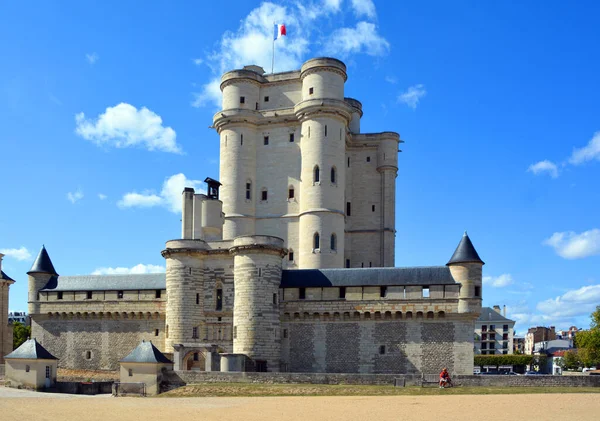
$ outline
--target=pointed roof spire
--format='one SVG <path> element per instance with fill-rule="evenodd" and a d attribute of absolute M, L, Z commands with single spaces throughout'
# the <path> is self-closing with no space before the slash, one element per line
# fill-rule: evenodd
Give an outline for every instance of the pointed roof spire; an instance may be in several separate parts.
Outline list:
<path fill-rule="evenodd" d="M 151 341 L 145 342 L 147 341 L 142 340 L 142 342 L 129 354 L 120 361 L 121 362 L 151 363 L 173 363 L 168 358 L 153 345 Z"/>
<path fill-rule="evenodd" d="M 55 360 L 59 359 L 55 357 L 33 338 L 26 341 L 15 350 L 3 358 L 7 359 L 32 359 Z"/>
<path fill-rule="evenodd" d="M 476 263 L 485 264 L 480 258 L 471 241 L 466 231 L 465 231 L 462 238 L 450 260 L 447 265 L 458 263 Z"/>
<path fill-rule="evenodd" d="M 56 275 L 58 276 L 46 249 L 44 245 L 43 245 L 36 259 L 31 268 L 26 274 L 35 273 L 46 273 Z"/>

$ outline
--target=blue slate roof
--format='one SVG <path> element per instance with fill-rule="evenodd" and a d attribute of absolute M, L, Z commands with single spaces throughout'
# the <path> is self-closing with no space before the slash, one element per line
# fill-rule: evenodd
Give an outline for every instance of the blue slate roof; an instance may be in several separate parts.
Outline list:
<path fill-rule="evenodd" d="M 482 307 L 480 315 L 477 321 L 480 322 L 488 322 L 492 321 L 497 322 L 510 322 L 514 323 L 514 320 L 509 319 L 505 317 L 492 308 L 488 307 Z"/>
<path fill-rule="evenodd" d="M 149 341 L 147 342 L 143 340 L 133 351 L 121 360 L 121 362 L 151 363 L 173 363 L 163 354 Z"/>
<path fill-rule="evenodd" d="M 316 287 L 386 286 L 399 285 L 443 285 L 456 283 L 447 266 L 434 266 L 430 267 L 379 268 L 320 269 L 283 270 L 281 288 Z"/>
<path fill-rule="evenodd" d="M 81 291 L 136 290 L 157 290 L 166 288 L 166 273 L 159 273 L 157 274 L 139 274 L 117 275 L 93 275 L 71 276 L 59 276 L 51 278 L 41 291 Z"/>
<path fill-rule="evenodd" d="M 6 359 L 34 359 L 55 360 L 59 359 L 51 354 L 40 344 L 34 338 L 26 341 L 14 351 L 4 357 Z"/>
<path fill-rule="evenodd" d="M 465 232 L 454 253 L 451 258 L 447 264 L 448 265 L 456 263 L 477 263 L 484 264 L 484 263 L 479 256 L 466 232 Z"/>
<path fill-rule="evenodd" d="M 427 285 L 441 285 L 456 284 L 447 266 L 433 266 L 429 267 L 375 268 L 323 269 L 282 270 L 281 288 L 359 286 Z M 66 276 L 56 276 L 51 278 L 41 291 L 94 291 L 137 290 L 151 290 L 166 289 L 166 273 L 157 274 L 101 275 Z"/>
<path fill-rule="evenodd" d="M 47 273 L 51 274 L 58 275 L 46 250 L 43 245 L 38 255 L 31 268 L 27 273 Z"/>
<path fill-rule="evenodd" d="M 0 279 L 2 280 L 15 282 L 14 279 L 10 278 L 4 271 L 0 271 Z"/>

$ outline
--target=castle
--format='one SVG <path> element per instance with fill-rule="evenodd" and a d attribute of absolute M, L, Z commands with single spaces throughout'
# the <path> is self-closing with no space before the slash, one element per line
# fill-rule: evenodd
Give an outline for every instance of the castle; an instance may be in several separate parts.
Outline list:
<path fill-rule="evenodd" d="M 45 248 L 41 250 L 29 273 L 29 308 L 33 336 L 60 361 L 60 366 L 110 370 L 142 340 L 151 340 L 161 351 L 172 355 L 176 370 L 267 371 L 376 373 L 438 372 L 443 366 L 460 375 L 473 373 L 473 325 L 481 310 L 482 263 L 466 232 L 446 266 L 394 268 L 395 188 L 399 135 L 393 132 L 360 134 L 361 102 L 344 96 L 346 65 L 334 58 L 316 58 L 303 63 L 301 70 L 267 75 L 259 66 L 248 66 L 222 75 L 223 109 L 214 115 L 213 125 L 220 138 L 220 182 L 208 178 L 206 195 L 187 187 L 182 194 L 182 238 L 168 241 L 162 255 L 166 261 L 166 273 L 112 276 L 59 276 Z"/>

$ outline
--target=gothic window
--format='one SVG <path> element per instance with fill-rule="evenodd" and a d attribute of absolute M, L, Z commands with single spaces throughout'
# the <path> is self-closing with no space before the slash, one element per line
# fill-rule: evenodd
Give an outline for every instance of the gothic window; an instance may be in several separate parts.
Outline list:
<path fill-rule="evenodd" d="M 221 311 L 222 310 L 223 302 L 223 290 L 220 288 L 216 290 L 216 309 L 217 311 Z"/>
<path fill-rule="evenodd" d="M 247 181 L 246 184 L 246 200 L 251 200 L 251 193 L 252 183 L 251 181 Z"/>
<path fill-rule="evenodd" d="M 320 247 L 320 238 L 319 233 L 315 233 L 313 239 L 313 249 L 319 249 Z"/>
<path fill-rule="evenodd" d="M 337 238 L 335 233 L 334 232 L 331 236 L 330 241 L 330 249 L 333 250 L 337 250 Z"/>
<path fill-rule="evenodd" d="M 331 168 L 331 173 L 330 175 L 331 183 L 336 183 L 336 168 L 335 166 Z"/>
<path fill-rule="evenodd" d="M 314 182 L 319 182 L 320 180 L 320 171 L 319 166 L 315 166 L 314 169 Z"/>

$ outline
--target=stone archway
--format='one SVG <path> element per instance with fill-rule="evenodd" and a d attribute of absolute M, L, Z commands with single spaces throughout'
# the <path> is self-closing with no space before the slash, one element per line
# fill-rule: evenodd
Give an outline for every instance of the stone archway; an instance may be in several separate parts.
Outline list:
<path fill-rule="evenodd" d="M 183 370 L 189 371 L 193 370 L 194 371 L 206 371 L 206 363 L 205 350 L 191 350 L 187 352 L 183 358 L 183 365 L 182 363 Z"/>

